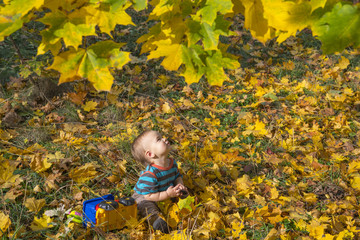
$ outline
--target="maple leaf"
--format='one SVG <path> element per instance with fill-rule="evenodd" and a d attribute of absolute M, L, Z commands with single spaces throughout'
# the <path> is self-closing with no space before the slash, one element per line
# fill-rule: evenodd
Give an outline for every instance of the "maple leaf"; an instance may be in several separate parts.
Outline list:
<path fill-rule="evenodd" d="M 195 48 L 184 48 L 183 51 L 183 61 L 185 65 L 185 71 L 180 75 L 184 77 L 186 82 L 190 85 L 190 84 L 198 82 L 204 74 L 205 72 L 205 64 L 204 64 Z"/>
<path fill-rule="evenodd" d="M 86 164 L 80 167 L 72 169 L 69 174 L 70 176 L 75 182 L 80 183 L 84 183 L 96 176 L 99 173 L 95 170 L 98 166 L 97 164 L 93 163 L 86 163 Z"/>
<path fill-rule="evenodd" d="M 351 187 L 359 191 L 360 191 L 360 176 L 359 174 L 355 174 L 351 180 Z"/>
<path fill-rule="evenodd" d="M 32 212 L 38 213 L 42 208 L 45 204 L 45 199 L 36 200 L 35 198 L 28 198 L 25 202 L 25 204 L 24 205 Z"/>
<path fill-rule="evenodd" d="M 42 154 L 35 154 L 37 155 L 33 155 L 30 164 L 31 169 L 39 173 L 43 172 L 50 168 L 52 165 L 52 163 L 49 163 L 47 160 L 47 158 L 43 158 Z"/>
<path fill-rule="evenodd" d="M 82 42 L 83 36 L 90 35 L 95 35 L 95 26 L 86 24 L 80 24 L 76 25 L 70 22 L 66 22 L 61 29 L 58 29 L 54 31 L 54 35 L 60 38 L 63 38 L 64 42 L 67 46 L 73 46 L 77 50 L 78 46 L 82 44 Z"/>
<path fill-rule="evenodd" d="M 210 84 L 213 85 L 221 86 L 223 82 L 224 81 L 228 79 L 228 78 L 224 71 L 224 68 L 233 69 L 235 69 L 241 65 L 235 60 L 229 58 L 223 57 L 221 53 L 217 51 L 216 52 L 206 58 L 206 64 L 207 66 L 205 70 L 205 74 Z"/>
<path fill-rule="evenodd" d="M 247 127 L 247 130 L 242 133 L 245 135 L 254 134 L 256 136 L 263 136 L 268 134 L 268 132 L 265 127 L 265 124 L 262 122 L 258 120 L 256 120 L 255 125 L 251 125 Z"/>
<path fill-rule="evenodd" d="M 268 25 L 274 28 L 279 31 L 277 41 L 282 42 L 292 35 L 295 35 L 298 30 L 301 30 L 306 27 L 311 23 L 311 18 L 312 8 L 311 4 L 306 1 L 297 2 L 277 0 L 262 0 L 263 6 L 267 6 L 264 9 L 264 18 L 268 20 Z"/>
<path fill-rule="evenodd" d="M 8 188 L 15 184 L 16 180 L 20 180 L 20 175 L 15 175 L 13 174 L 16 167 L 7 162 L 8 161 L 1 163 L 0 174 L 0 186 L 3 188 Z"/>
<path fill-rule="evenodd" d="M 250 193 L 252 193 L 253 192 L 252 187 L 253 183 L 250 179 L 248 175 L 245 174 L 240 178 L 237 179 L 236 184 L 237 189 L 239 192 L 239 194 L 244 195 L 247 197 L 249 197 Z"/>
<path fill-rule="evenodd" d="M 124 11 L 130 6 L 124 1 L 96 1 L 95 3 L 89 6 L 85 7 L 85 10 L 89 13 L 85 15 L 86 17 L 86 22 L 93 24 L 98 25 L 102 32 L 107 32 L 105 33 L 111 34 L 117 24 L 126 25 L 134 25 L 130 16 Z M 139 1 L 138 2 L 137 7 L 142 7 L 145 5 Z"/>
<path fill-rule="evenodd" d="M 147 5 L 147 0 L 134 0 L 133 2 L 133 6 L 136 11 L 140 11 L 145 9 Z"/>
<path fill-rule="evenodd" d="M 169 103 L 167 102 L 165 102 L 161 107 L 163 113 L 173 113 L 174 111 L 174 109 L 170 107 Z"/>
<path fill-rule="evenodd" d="M 8 2 L 4 7 L 3 4 L 0 8 L 0 41 L 3 41 L 5 36 L 7 36 L 11 34 L 22 27 L 23 23 L 28 20 L 21 19 L 27 15 L 29 11 L 35 8 L 36 9 L 40 8 L 44 4 L 44 0 L 19 0 L 15 1 Z"/>
<path fill-rule="evenodd" d="M 11 189 L 5 194 L 4 199 L 4 200 L 8 200 L 15 201 L 17 197 L 21 196 L 22 194 L 23 196 L 23 192 L 22 191 L 18 189 L 13 188 Z"/>
<path fill-rule="evenodd" d="M 43 30 L 42 33 L 43 38 L 42 41 L 42 45 L 40 45 L 40 50 L 38 50 L 38 54 L 42 54 L 49 50 L 56 54 L 58 53 L 56 51 L 62 38 L 67 46 L 71 46 L 77 49 L 82 43 L 83 36 L 90 35 L 95 35 L 95 25 L 86 23 L 83 17 L 87 13 L 82 9 L 77 11 L 73 11 L 69 14 L 65 14 L 64 12 L 58 10 L 47 14 L 42 18 L 38 20 L 49 26 L 49 29 Z M 70 31 L 73 34 L 69 34 Z"/>
<path fill-rule="evenodd" d="M 89 81 L 92 82 L 95 88 L 100 91 L 110 91 L 114 79 L 110 72 L 109 67 L 120 68 L 130 60 L 129 53 L 122 52 L 118 49 L 123 45 L 110 41 L 103 41 L 95 44 L 86 49 L 80 49 L 76 50 L 72 48 L 68 51 L 62 53 L 55 57 L 53 63 L 49 68 L 59 71 L 61 75 L 58 83 L 70 82 L 82 78 L 88 78 Z"/>
<path fill-rule="evenodd" d="M 314 23 L 313 28 L 314 33 L 322 42 L 322 48 L 325 53 L 340 51 L 346 47 L 352 44 L 356 47 L 360 45 L 360 34 L 357 30 L 360 25 L 360 17 L 357 6 L 347 4 L 343 4 L 339 2 L 333 8 L 331 12 L 328 12 L 323 15 L 320 20 Z"/>
<path fill-rule="evenodd" d="M 98 104 L 97 102 L 92 101 L 88 101 L 85 103 L 86 104 L 82 106 L 84 110 L 85 111 L 89 112 L 96 109 L 96 108 Z"/>
<path fill-rule="evenodd" d="M 161 64 L 166 69 L 172 71 L 177 71 L 180 66 L 183 62 L 182 58 L 183 50 L 184 46 L 181 44 L 172 43 L 171 39 L 165 39 L 167 40 L 162 40 L 153 42 L 153 44 L 157 46 L 156 50 L 151 52 L 148 56 L 148 59 L 158 58 L 161 57 L 165 57 Z"/>
<path fill-rule="evenodd" d="M 192 205 L 194 203 L 195 199 L 195 197 L 187 196 L 189 197 L 187 197 L 183 199 L 179 199 L 179 202 L 177 203 L 180 210 L 184 208 L 189 210 L 191 211 L 193 210 Z"/>
<path fill-rule="evenodd" d="M 4 236 L 3 235 L 7 230 L 10 226 L 11 225 L 11 221 L 8 215 L 5 215 L 1 210 L 0 213 L 0 236 Z"/>
<path fill-rule="evenodd" d="M 315 238 L 316 239 L 321 239 L 324 234 L 325 229 L 325 225 L 322 225 L 318 220 L 314 219 L 313 219 L 310 224 L 306 226 L 306 230 L 309 231 L 309 235 Z"/>
<path fill-rule="evenodd" d="M 48 216 L 44 214 L 43 213 L 42 217 L 38 218 L 39 217 L 35 217 L 30 227 L 33 231 L 37 231 L 46 229 L 54 227 L 53 223 L 52 225 L 52 221 L 51 217 Z"/>
<path fill-rule="evenodd" d="M 341 57 L 338 64 L 336 65 L 341 69 L 345 69 L 349 66 L 350 62 L 346 57 L 342 56 Z"/>
<path fill-rule="evenodd" d="M 244 5 L 245 9 L 244 15 L 245 17 L 245 22 L 244 24 L 245 28 L 250 29 L 251 33 L 262 42 L 265 42 L 266 40 L 274 37 L 274 31 L 273 31 L 268 27 L 268 23 L 267 19 L 264 18 L 264 10 L 263 5 L 261 0 L 244 0 L 240 2 Z M 273 32 L 272 34 L 271 36 L 271 32 Z"/>
<path fill-rule="evenodd" d="M 225 14 L 231 12 L 233 5 L 232 1 L 230 0 L 207 0 L 205 6 L 198 11 L 197 10 L 197 15 L 201 15 L 202 16 L 201 21 L 210 25 L 212 25 L 218 14 L 218 13 Z"/>

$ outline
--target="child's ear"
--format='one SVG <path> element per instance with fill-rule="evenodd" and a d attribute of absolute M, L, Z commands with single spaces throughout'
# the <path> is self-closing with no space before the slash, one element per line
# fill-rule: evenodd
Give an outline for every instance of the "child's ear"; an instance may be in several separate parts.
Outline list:
<path fill-rule="evenodd" d="M 145 152 L 145 156 L 149 158 L 152 158 L 153 156 L 153 154 L 148 150 L 146 151 Z"/>

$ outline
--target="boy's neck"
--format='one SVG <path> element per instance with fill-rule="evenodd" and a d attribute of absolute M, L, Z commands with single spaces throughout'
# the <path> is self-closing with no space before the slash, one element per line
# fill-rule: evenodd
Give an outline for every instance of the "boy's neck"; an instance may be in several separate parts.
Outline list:
<path fill-rule="evenodd" d="M 168 157 L 164 157 L 166 158 L 161 158 L 153 159 L 153 164 L 166 168 L 167 167 L 170 165 L 170 161 Z"/>

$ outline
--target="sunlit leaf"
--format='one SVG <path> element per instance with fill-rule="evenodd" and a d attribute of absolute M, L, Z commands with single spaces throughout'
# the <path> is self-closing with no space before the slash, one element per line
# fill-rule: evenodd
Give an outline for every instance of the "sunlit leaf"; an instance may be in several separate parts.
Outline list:
<path fill-rule="evenodd" d="M 43 216 L 39 218 L 37 217 L 36 216 L 31 224 L 30 228 L 34 231 L 38 231 L 54 227 L 53 223 L 52 225 L 52 221 L 51 217 L 47 216 L 44 214 Z"/>
<path fill-rule="evenodd" d="M 39 173 L 43 172 L 50 168 L 52 164 L 48 162 L 47 158 L 44 158 L 43 155 L 39 154 L 35 155 L 33 155 L 31 160 L 30 165 L 31 169 Z"/>
<path fill-rule="evenodd" d="M 45 199 L 40 199 L 38 200 L 34 198 L 28 198 L 25 202 L 25 204 L 24 204 L 31 212 L 35 212 L 35 213 L 39 212 L 42 208 L 44 205 L 45 207 Z"/>
<path fill-rule="evenodd" d="M 112 67 L 120 68 L 130 60 L 128 53 L 121 52 L 119 49 L 123 44 L 118 44 L 111 41 L 102 41 L 104 42 L 99 42 L 86 49 L 71 49 L 55 57 L 54 61 L 50 68 L 59 71 L 61 75 L 58 83 L 70 82 L 82 78 L 88 78 L 90 82 L 92 82 L 97 90 L 110 91 L 114 79 L 110 72 L 109 68 Z"/>
<path fill-rule="evenodd" d="M 70 171 L 69 175 L 75 182 L 80 183 L 84 183 L 96 176 L 98 173 L 96 169 L 98 166 L 97 164 L 91 163 L 86 163 L 86 164 L 80 167 L 74 168 Z"/>
<path fill-rule="evenodd" d="M 2 212 L 0 212 L 0 236 L 4 236 L 3 235 L 7 230 L 10 226 L 11 225 L 11 221 L 8 215 L 7 215 Z"/>
<path fill-rule="evenodd" d="M 192 207 L 193 202 L 194 204 L 195 198 L 196 197 L 188 196 L 187 198 L 183 199 L 179 199 L 178 205 L 180 210 L 184 208 L 185 208 L 191 211 L 193 210 Z"/>
<path fill-rule="evenodd" d="M 161 64 L 168 70 L 173 71 L 177 71 L 180 66 L 183 62 L 182 57 L 184 45 L 183 47 L 181 44 L 173 44 L 170 39 L 166 39 L 168 40 L 163 40 L 155 42 L 153 43 L 158 46 L 156 50 L 151 52 L 148 57 L 148 59 L 158 58 L 161 57 L 165 57 Z"/>

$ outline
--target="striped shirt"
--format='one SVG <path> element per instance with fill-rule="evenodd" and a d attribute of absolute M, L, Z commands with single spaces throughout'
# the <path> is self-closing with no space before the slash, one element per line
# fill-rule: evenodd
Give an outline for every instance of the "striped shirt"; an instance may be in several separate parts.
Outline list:
<path fill-rule="evenodd" d="M 145 170 L 141 172 L 138 182 L 136 184 L 134 189 L 138 194 L 145 195 L 158 192 L 166 191 L 170 186 L 174 186 L 174 183 L 177 178 L 181 176 L 179 172 L 177 164 L 175 160 L 171 159 L 170 165 L 166 168 L 153 164 L 147 166 Z"/>

